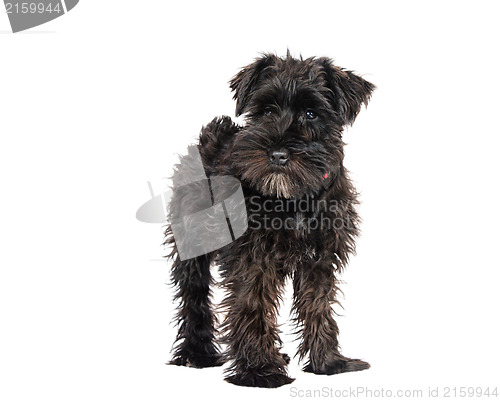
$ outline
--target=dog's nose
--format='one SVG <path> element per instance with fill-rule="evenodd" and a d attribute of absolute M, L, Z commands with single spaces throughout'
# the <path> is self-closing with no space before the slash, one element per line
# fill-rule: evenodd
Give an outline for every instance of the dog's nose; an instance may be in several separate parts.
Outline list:
<path fill-rule="evenodd" d="M 288 161 L 289 155 L 288 151 L 285 149 L 277 149 L 279 150 L 275 150 L 270 153 L 270 162 L 273 164 L 284 166 Z"/>

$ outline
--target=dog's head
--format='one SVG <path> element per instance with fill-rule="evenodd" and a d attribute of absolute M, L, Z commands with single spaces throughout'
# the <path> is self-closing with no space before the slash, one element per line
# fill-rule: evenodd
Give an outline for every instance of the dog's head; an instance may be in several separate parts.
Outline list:
<path fill-rule="evenodd" d="M 233 150 L 234 165 L 241 178 L 264 195 L 288 198 L 297 198 L 307 194 L 312 195 L 320 191 L 325 179 L 338 171 L 343 159 L 343 142 L 341 136 L 343 127 L 353 123 L 363 103 L 367 103 L 375 86 L 351 72 L 337 67 L 327 58 L 295 59 L 288 54 L 284 59 L 271 54 L 265 54 L 239 72 L 230 82 L 236 102 L 236 115 L 246 115 L 246 126 L 234 137 Z"/>

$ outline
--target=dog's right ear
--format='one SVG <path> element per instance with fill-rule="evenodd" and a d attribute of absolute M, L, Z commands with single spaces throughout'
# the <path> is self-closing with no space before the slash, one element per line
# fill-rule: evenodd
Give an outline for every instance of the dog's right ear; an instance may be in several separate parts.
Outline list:
<path fill-rule="evenodd" d="M 257 59 L 251 64 L 245 67 L 232 78 L 229 83 L 231 89 L 234 93 L 233 99 L 236 100 L 236 110 L 235 115 L 238 116 L 244 113 L 253 92 L 255 90 L 264 69 L 274 64 L 277 56 L 270 54 L 264 54 L 263 56 Z"/>

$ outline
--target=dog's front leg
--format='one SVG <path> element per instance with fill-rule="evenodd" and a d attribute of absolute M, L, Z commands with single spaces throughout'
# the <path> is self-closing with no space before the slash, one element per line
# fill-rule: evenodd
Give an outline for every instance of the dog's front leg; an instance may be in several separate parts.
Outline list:
<path fill-rule="evenodd" d="M 340 354 L 338 342 L 338 327 L 334 319 L 334 313 L 331 305 L 336 302 L 336 294 L 337 290 L 335 272 L 331 263 L 319 262 L 299 267 L 295 273 L 293 282 L 294 290 L 294 297 L 293 308 L 296 314 L 295 319 L 299 326 L 302 337 L 298 352 L 301 358 L 309 356 L 309 360 L 303 370 L 307 372 L 330 375 L 345 372 L 364 370 L 370 367 L 368 363 L 358 359 L 347 358 Z"/>
<path fill-rule="evenodd" d="M 227 357 L 233 362 L 227 370 L 231 374 L 225 379 L 231 383 L 243 386 L 274 388 L 290 383 L 294 380 L 288 376 L 286 367 L 287 357 L 278 351 L 281 344 L 276 320 L 276 316 L 280 295 L 284 282 L 284 276 L 271 268 L 261 268 L 256 265 L 250 265 L 231 272 L 226 276 L 224 282 L 229 294 L 222 304 L 228 311 L 223 325 L 224 339 L 228 346 Z"/>

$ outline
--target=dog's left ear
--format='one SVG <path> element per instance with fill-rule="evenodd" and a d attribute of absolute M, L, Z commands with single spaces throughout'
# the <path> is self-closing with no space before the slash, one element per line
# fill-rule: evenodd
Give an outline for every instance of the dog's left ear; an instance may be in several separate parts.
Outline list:
<path fill-rule="evenodd" d="M 340 118 L 341 122 L 345 125 L 353 123 L 361 108 L 362 104 L 367 104 L 376 86 L 350 71 L 342 69 L 334 65 L 331 59 L 324 57 L 318 59 L 326 78 L 328 88 L 331 90 L 331 101 Z"/>
<path fill-rule="evenodd" d="M 229 83 L 231 89 L 234 93 L 233 99 L 236 99 L 236 117 L 244 113 L 253 92 L 255 90 L 264 70 L 275 63 L 276 56 L 272 54 L 264 54 L 263 56 L 257 59 L 251 64 L 245 67 L 233 77 Z"/>

